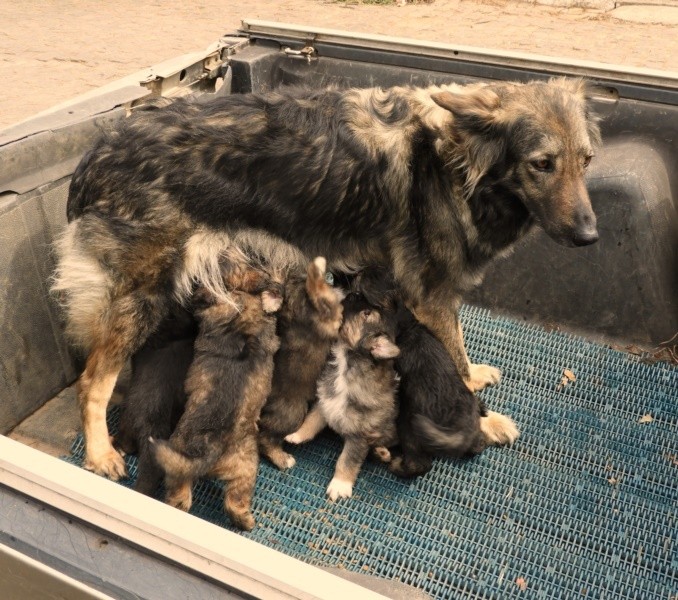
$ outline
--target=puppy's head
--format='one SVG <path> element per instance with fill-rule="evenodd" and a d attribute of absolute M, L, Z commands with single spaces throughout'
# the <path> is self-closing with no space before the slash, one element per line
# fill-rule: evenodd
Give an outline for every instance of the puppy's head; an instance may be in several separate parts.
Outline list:
<path fill-rule="evenodd" d="M 364 296 L 353 291 L 343 300 L 344 312 L 344 317 L 339 333 L 340 339 L 351 349 L 355 351 L 362 351 L 369 354 L 376 360 L 385 360 L 394 358 L 399 355 L 399 350 L 395 344 L 393 332 L 387 319 L 384 319 L 382 313 L 368 303 Z"/>
<path fill-rule="evenodd" d="M 458 93 L 447 91 L 432 94 L 433 101 L 453 114 L 449 134 L 452 139 L 451 159 L 466 175 L 465 188 L 468 197 L 484 182 L 505 189 L 508 197 L 521 204 L 556 242 L 566 246 L 581 246 L 593 243 L 598 239 L 596 221 L 584 180 L 585 172 L 601 140 L 598 122 L 589 105 L 587 84 L 582 80 L 561 78 L 542 82 L 480 86 Z"/>

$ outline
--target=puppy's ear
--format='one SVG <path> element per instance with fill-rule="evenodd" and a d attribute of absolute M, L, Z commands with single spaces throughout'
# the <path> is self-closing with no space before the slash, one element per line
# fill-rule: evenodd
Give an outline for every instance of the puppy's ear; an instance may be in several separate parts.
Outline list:
<path fill-rule="evenodd" d="M 306 290 L 309 296 L 312 300 L 322 293 L 325 289 L 327 285 L 325 280 L 326 270 L 326 259 L 323 257 L 317 257 L 308 265 L 307 269 Z"/>
<path fill-rule="evenodd" d="M 453 114 L 452 131 L 457 149 L 453 156 L 453 161 L 464 171 L 466 180 L 463 188 L 467 196 L 471 195 L 482 178 L 505 154 L 506 150 L 504 134 L 506 127 L 500 96 L 487 86 L 465 93 L 440 92 L 430 95 L 434 102 Z"/>
<path fill-rule="evenodd" d="M 401 353 L 399 349 L 386 335 L 380 335 L 373 340 L 370 346 L 370 352 L 375 359 L 384 360 L 395 358 Z"/>

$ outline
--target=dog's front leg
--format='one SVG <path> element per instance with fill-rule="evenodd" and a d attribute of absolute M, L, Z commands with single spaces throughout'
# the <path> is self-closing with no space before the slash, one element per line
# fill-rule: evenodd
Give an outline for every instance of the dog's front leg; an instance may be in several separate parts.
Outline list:
<path fill-rule="evenodd" d="M 495 367 L 479 364 L 472 364 L 466 353 L 461 325 L 457 311 L 453 304 L 445 305 L 441 303 L 434 307 L 429 304 L 420 304 L 413 312 L 418 321 L 430 329 L 446 347 L 466 385 L 473 392 L 478 391 L 489 385 L 493 385 L 499 382 L 501 377 L 501 371 Z"/>

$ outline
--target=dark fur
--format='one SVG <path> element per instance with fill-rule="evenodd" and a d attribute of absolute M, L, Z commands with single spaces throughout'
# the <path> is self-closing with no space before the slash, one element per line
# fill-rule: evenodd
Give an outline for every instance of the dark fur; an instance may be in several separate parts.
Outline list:
<path fill-rule="evenodd" d="M 264 292 L 261 297 L 242 292 L 232 292 L 237 305 L 216 304 L 198 312 L 199 334 L 195 342 L 195 356 L 186 381 L 186 391 L 189 398 L 184 412 L 169 440 L 152 442 L 155 457 L 166 473 L 167 500 L 171 505 L 187 510 L 191 507 L 191 484 L 196 478 L 210 474 L 228 482 L 223 506 L 235 525 L 248 530 L 255 525 L 250 510 L 258 463 L 256 420 L 271 388 L 273 357 L 279 346 L 274 315 L 264 311 Z"/>
<path fill-rule="evenodd" d="M 259 451 L 281 470 L 294 466 L 294 458 L 284 451 L 282 445 L 284 437 L 296 431 L 302 423 L 311 403 L 315 399 L 317 381 L 329 353 L 332 343 L 337 337 L 342 315 L 341 296 L 325 282 L 325 262 L 317 260 L 309 264 L 306 275 L 291 275 L 285 286 L 285 299 L 278 316 L 278 330 L 281 346 L 275 358 L 272 390 L 261 412 L 259 423 Z"/>
<path fill-rule="evenodd" d="M 138 453 L 137 478 L 133 489 L 147 495 L 154 495 L 165 474 L 155 461 L 148 441 L 149 437 L 164 439 L 169 438 L 183 412 L 186 401 L 184 382 L 193 357 L 193 347 L 198 328 L 191 314 L 177 308 L 163 323 L 160 328 L 132 358 L 132 374 L 128 390 L 120 406 L 120 419 L 119 432 L 116 438 L 116 446 L 126 453 Z"/>
<path fill-rule="evenodd" d="M 61 243 L 55 290 L 63 295 L 70 336 L 90 352 L 79 387 L 89 469 L 116 477 L 125 469 L 108 442 L 102 414 L 122 365 L 164 319 L 172 292 L 185 299 L 195 264 L 187 255 L 200 246 L 209 255 L 219 246 L 213 233 L 249 231 L 255 237 L 266 231 L 267 243 L 294 244 L 308 257 L 324 255 L 331 265 L 383 265 L 392 268 L 407 304 L 444 344 L 470 388 L 476 389 L 499 379 L 498 371 L 469 366 L 456 316 L 460 296 L 479 281 L 486 263 L 509 247 L 539 222 L 553 238 L 567 246 L 593 242 L 598 235 L 583 178 L 585 163 L 599 139 L 598 127 L 587 109 L 583 82 L 557 80 L 547 83 L 478 85 L 465 88 L 338 90 L 288 90 L 223 97 L 204 104 L 180 99 L 163 108 L 134 114 L 105 135 L 74 175 L 69 193 L 68 214 L 72 222 Z"/>

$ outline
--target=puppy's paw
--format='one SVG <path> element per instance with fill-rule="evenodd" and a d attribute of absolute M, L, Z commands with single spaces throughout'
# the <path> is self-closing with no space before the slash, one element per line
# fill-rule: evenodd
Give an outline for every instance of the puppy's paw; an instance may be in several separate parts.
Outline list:
<path fill-rule="evenodd" d="M 107 450 L 101 453 L 88 453 L 84 462 L 83 467 L 99 475 L 107 477 L 114 481 L 127 476 L 127 469 L 123 458 L 120 453 L 115 450 L 111 445 Z"/>
<path fill-rule="evenodd" d="M 392 458 L 390 451 L 385 447 L 381 446 L 373 447 L 373 453 L 376 458 L 380 461 L 384 463 L 389 463 Z"/>
<path fill-rule="evenodd" d="M 489 410 L 487 416 L 480 418 L 480 428 L 489 444 L 498 445 L 511 445 L 519 437 L 520 433 L 514 421 L 510 417 Z"/>
<path fill-rule="evenodd" d="M 293 433 L 288 435 L 284 438 L 286 442 L 296 445 L 302 444 L 308 440 L 303 437 L 299 431 Z"/>
<path fill-rule="evenodd" d="M 353 483 L 334 477 L 331 481 L 326 492 L 330 500 L 334 502 L 340 498 L 350 498 L 352 494 Z"/>
<path fill-rule="evenodd" d="M 272 456 L 269 456 L 270 459 L 277 468 L 282 471 L 290 469 L 296 465 L 296 461 L 293 456 L 285 452 L 279 452 Z"/>
<path fill-rule="evenodd" d="M 501 376 L 501 372 L 498 368 L 487 365 L 477 364 L 469 364 L 470 374 L 469 378 L 466 382 L 467 387 L 473 392 L 479 391 L 490 385 L 494 385 L 500 382 Z"/>
<path fill-rule="evenodd" d="M 184 491 L 172 494 L 168 494 L 166 498 L 166 503 L 176 508 L 185 512 L 189 511 L 192 505 L 192 493 L 185 493 Z"/>
<path fill-rule="evenodd" d="M 255 519 L 250 511 L 240 513 L 230 513 L 229 516 L 235 526 L 242 530 L 247 531 L 251 531 L 255 527 L 256 523 Z"/>

